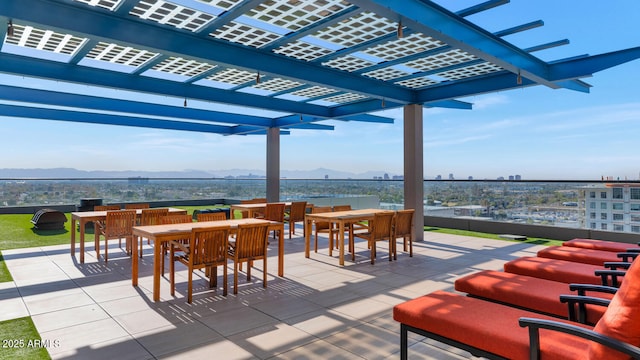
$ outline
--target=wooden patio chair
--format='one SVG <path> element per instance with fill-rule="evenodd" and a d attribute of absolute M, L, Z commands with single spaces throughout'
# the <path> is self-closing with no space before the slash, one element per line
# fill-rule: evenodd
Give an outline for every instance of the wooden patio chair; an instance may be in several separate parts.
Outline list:
<path fill-rule="evenodd" d="M 223 212 L 212 212 L 208 213 L 199 213 L 196 215 L 197 219 L 198 222 L 209 221 L 215 221 L 226 220 L 226 214 Z"/>
<path fill-rule="evenodd" d="M 172 214 L 161 217 L 160 222 L 162 224 L 171 224 L 186 223 L 190 223 L 193 221 L 191 216 L 187 214 L 178 214 L 170 213 Z M 161 251 L 163 255 L 160 260 L 162 272 L 162 275 L 164 275 L 164 258 L 168 251 L 168 247 L 169 247 L 167 243 L 163 243 Z M 180 239 L 181 242 L 186 243 L 190 242 L 188 238 Z"/>
<path fill-rule="evenodd" d="M 397 239 L 401 237 L 403 238 L 403 251 L 407 253 L 407 246 L 409 249 L 409 254 L 411 258 L 413 254 L 413 222 L 414 214 L 415 210 L 411 209 L 407 209 L 405 210 L 400 210 L 396 212 L 394 227 L 394 247 L 395 249 Z M 394 254 L 394 260 L 396 255 Z M 396 251 L 394 248 L 394 253 Z"/>
<path fill-rule="evenodd" d="M 284 222 L 285 203 L 267 203 L 265 209 L 263 216 L 258 216 L 256 217 L 261 219 L 280 222 Z M 276 230 L 273 230 L 273 236 L 275 239 Z"/>
<path fill-rule="evenodd" d="M 108 211 L 119 210 L 121 209 L 119 205 L 95 205 L 93 209 L 95 211 Z M 104 226 L 104 220 L 97 220 L 99 221 L 94 221 L 94 230 L 95 234 L 96 234 L 100 233 L 100 229 L 105 227 Z M 94 247 L 96 249 L 97 257 L 99 254 L 99 244 L 97 239 L 96 237 Z M 121 241 L 119 245 L 121 248 Z"/>
<path fill-rule="evenodd" d="M 228 285 L 227 284 L 227 270 L 228 240 L 231 227 L 227 225 L 193 229 L 191 233 L 190 240 L 188 244 L 178 241 L 170 241 L 170 272 L 171 296 L 175 295 L 175 262 L 179 262 L 187 266 L 188 270 L 188 285 L 187 302 L 192 304 L 193 282 L 193 272 L 198 269 L 206 269 L 205 273 L 209 275 L 209 288 L 217 287 L 217 266 L 223 266 L 223 295 L 227 296 Z M 176 250 L 181 251 L 176 254 Z"/>
<path fill-rule="evenodd" d="M 330 256 L 332 255 L 333 241 L 333 234 L 330 222 L 319 222 L 315 221 L 314 224 L 314 250 L 317 254 L 318 246 L 318 233 L 325 233 L 329 234 L 329 252 Z M 322 213 L 331 212 L 332 208 L 329 206 L 314 206 L 311 213 Z"/>
<path fill-rule="evenodd" d="M 168 215 L 169 208 L 156 208 L 154 209 L 142 209 L 140 218 L 139 225 L 143 226 L 150 225 L 157 225 L 161 224 L 161 218 Z M 142 257 L 143 253 L 143 248 L 142 241 L 140 241 L 139 248 L 139 256 Z M 150 240 L 148 238 L 146 243 L 150 244 Z"/>
<path fill-rule="evenodd" d="M 119 210 L 121 209 L 120 205 L 97 205 L 95 206 L 94 207 L 94 211 L 108 211 Z"/>
<path fill-rule="evenodd" d="M 267 199 L 265 198 L 252 198 L 254 199 L 250 199 L 242 200 L 241 199 L 240 204 L 254 204 L 267 203 Z M 241 218 L 247 218 L 249 214 L 249 212 L 244 210 L 242 211 L 241 212 Z M 235 214 L 231 214 L 231 218 L 235 218 Z"/>
<path fill-rule="evenodd" d="M 374 264 L 376 256 L 376 243 L 379 241 L 389 241 L 389 261 L 392 261 L 395 255 L 395 245 L 394 247 L 395 239 L 393 233 L 393 227 L 395 212 L 392 211 L 375 213 L 373 220 L 369 223 L 368 232 L 354 233 L 354 236 L 367 240 L 369 245 L 371 257 L 371 264 Z M 355 261 L 355 250 L 352 254 L 352 257 Z"/>
<path fill-rule="evenodd" d="M 288 223 L 289 227 L 289 239 L 291 239 L 293 233 L 295 235 L 295 223 L 300 222 L 304 222 L 306 211 L 307 201 L 300 201 L 298 202 L 292 202 L 291 204 L 289 213 L 284 215 L 284 221 Z M 304 233 L 304 226 L 303 228 L 303 235 Z"/>
<path fill-rule="evenodd" d="M 239 265 L 243 262 L 247 261 L 247 281 L 251 281 L 251 270 L 254 260 L 263 260 L 263 287 L 267 288 L 267 256 L 268 224 L 240 224 L 238 227 L 235 240 L 229 241 L 229 258 L 234 262 L 234 289 L 233 293 L 237 294 L 238 277 Z"/>
<path fill-rule="evenodd" d="M 133 237 L 132 230 L 133 226 L 135 226 L 136 214 L 136 210 L 115 210 L 113 211 L 107 211 L 105 223 L 103 228 L 100 228 L 97 234 L 98 243 L 100 236 L 103 236 L 105 240 L 105 248 L 104 255 L 105 263 L 108 262 L 108 240 L 118 239 L 121 243 L 121 238 L 125 238 L 127 254 L 131 253 L 130 252 Z"/>

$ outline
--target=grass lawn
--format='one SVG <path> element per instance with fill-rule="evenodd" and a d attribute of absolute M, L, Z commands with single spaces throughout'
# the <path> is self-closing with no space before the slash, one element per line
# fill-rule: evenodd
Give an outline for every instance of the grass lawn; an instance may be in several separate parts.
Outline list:
<path fill-rule="evenodd" d="M 0 353 L 0 360 L 30 359 L 51 359 L 46 348 L 56 346 L 55 339 L 46 339 L 46 342 L 43 342 L 30 317 L 26 317 L 17 319 L 0 322 L 0 340 L 2 341 Z"/>
<path fill-rule="evenodd" d="M 430 227 L 425 226 L 424 231 L 438 232 L 457 235 L 470 236 L 482 238 L 486 238 L 504 241 L 507 241 L 539 245 L 554 246 L 558 246 L 562 245 L 563 241 L 551 239 L 535 238 L 529 238 L 526 240 L 513 240 L 501 238 L 497 234 L 481 233 L 471 231 L 454 229 L 450 229 Z"/>

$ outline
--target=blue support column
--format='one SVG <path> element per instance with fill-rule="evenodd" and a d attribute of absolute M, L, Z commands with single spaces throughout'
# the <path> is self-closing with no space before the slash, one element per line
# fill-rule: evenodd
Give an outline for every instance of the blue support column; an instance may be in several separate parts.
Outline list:
<path fill-rule="evenodd" d="M 424 197 L 423 172 L 423 107 L 419 104 L 404 105 L 404 205 L 405 209 L 415 209 L 413 241 L 424 241 L 424 210 L 423 201 Z"/>

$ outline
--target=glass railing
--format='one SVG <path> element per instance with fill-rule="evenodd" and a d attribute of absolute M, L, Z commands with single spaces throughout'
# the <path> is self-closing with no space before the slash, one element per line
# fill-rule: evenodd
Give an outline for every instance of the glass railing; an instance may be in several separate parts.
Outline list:
<path fill-rule="evenodd" d="M 640 233 L 640 182 L 592 181 L 524 181 L 424 180 L 424 216 L 470 218 L 519 223 L 625 232 Z M 130 178 L 126 179 L 0 179 L 0 207 L 79 205 L 83 199 L 100 198 L 104 204 L 117 203 L 204 200 L 212 199 L 237 200 L 265 197 L 266 179 L 182 179 Z M 404 203 L 403 180 L 387 180 L 281 179 L 280 200 L 287 201 L 303 199 L 319 205 L 352 204 L 355 208 L 370 207 L 401 209 Z"/>

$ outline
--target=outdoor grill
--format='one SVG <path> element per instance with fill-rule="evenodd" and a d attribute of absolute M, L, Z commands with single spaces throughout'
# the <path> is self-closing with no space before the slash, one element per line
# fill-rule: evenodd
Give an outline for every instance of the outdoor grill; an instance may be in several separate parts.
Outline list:
<path fill-rule="evenodd" d="M 61 212 L 57 210 L 51 209 L 43 209 L 36 211 L 31 220 L 31 222 L 37 230 L 60 230 L 64 229 L 64 224 L 67 220 L 66 216 Z"/>

